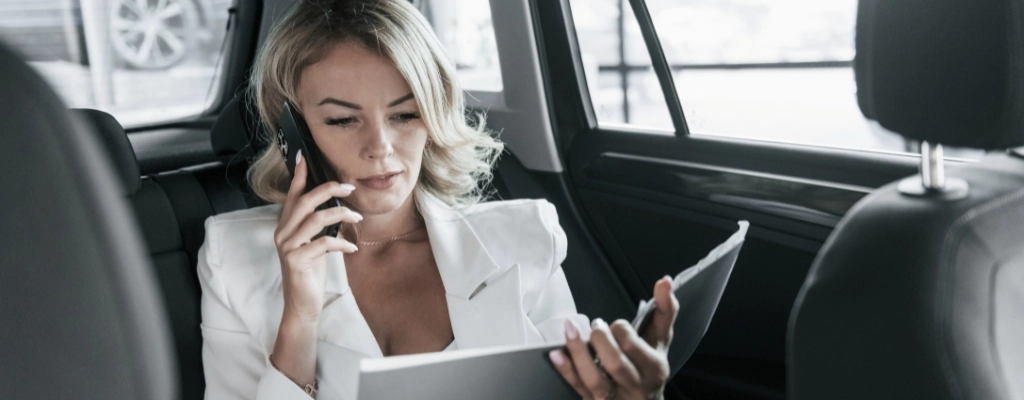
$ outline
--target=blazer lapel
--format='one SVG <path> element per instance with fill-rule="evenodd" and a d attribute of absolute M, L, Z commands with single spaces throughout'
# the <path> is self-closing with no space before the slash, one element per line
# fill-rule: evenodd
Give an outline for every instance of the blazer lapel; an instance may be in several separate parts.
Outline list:
<path fill-rule="evenodd" d="M 520 269 L 517 264 L 503 267 L 496 263 L 468 221 L 458 212 L 434 197 L 422 191 L 416 191 L 417 206 L 424 219 L 434 257 L 445 288 L 449 315 L 457 347 L 463 349 L 528 343 L 528 326 L 522 302 Z M 369 357 L 383 357 L 380 347 L 350 292 L 343 254 L 330 252 L 327 256 L 327 277 L 325 299 L 318 335 L 319 340 L 350 349 Z"/>
<path fill-rule="evenodd" d="M 480 291 L 470 298 L 461 297 L 450 293 L 447 296 L 450 318 L 456 343 L 459 349 L 477 348 L 527 343 L 527 325 L 520 294 L 520 279 L 518 265 L 514 265 L 502 274 L 494 277 Z"/>
<path fill-rule="evenodd" d="M 457 348 L 463 349 L 527 343 L 527 324 L 520 291 L 520 273 L 518 265 L 503 268 L 495 262 L 472 227 L 462 215 L 434 197 L 422 191 L 416 193 L 417 204 L 425 222 L 433 254 L 446 291 L 449 314 Z"/>

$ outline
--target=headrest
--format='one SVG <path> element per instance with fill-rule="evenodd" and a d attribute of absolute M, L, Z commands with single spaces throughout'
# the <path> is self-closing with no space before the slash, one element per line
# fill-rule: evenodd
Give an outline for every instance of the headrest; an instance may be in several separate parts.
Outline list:
<path fill-rule="evenodd" d="M 177 388 L 170 330 L 157 283 L 133 215 L 125 199 L 119 194 L 120 184 L 93 128 L 71 118 L 57 95 L 32 68 L 0 44 L 0 132 L 5 142 L 0 148 L 0 208 L 4 214 L 0 229 L 0 381 L 5 399 L 176 399 Z"/>
<path fill-rule="evenodd" d="M 218 156 L 237 156 L 248 159 L 255 157 L 263 148 L 263 140 L 257 134 L 260 130 L 258 114 L 250 105 L 247 97 L 243 94 L 235 97 L 226 104 L 211 129 L 211 142 L 214 152 Z"/>
<path fill-rule="evenodd" d="M 905 137 L 939 144 L 987 149 L 1002 149 L 1024 145 L 1024 0 L 860 0 L 857 22 L 855 67 L 859 104 L 865 116 L 878 122 L 884 127 Z"/>
<path fill-rule="evenodd" d="M 93 130 L 97 133 L 103 146 L 108 154 L 116 171 L 115 172 L 125 189 L 124 195 L 131 196 L 138 192 L 141 187 L 140 171 L 134 150 L 123 127 L 114 117 L 107 113 L 92 109 L 70 109 L 71 113 L 76 117 L 88 123 Z"/>

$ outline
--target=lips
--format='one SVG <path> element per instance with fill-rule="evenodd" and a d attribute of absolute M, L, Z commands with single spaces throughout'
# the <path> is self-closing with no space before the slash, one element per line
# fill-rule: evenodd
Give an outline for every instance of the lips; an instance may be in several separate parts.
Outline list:
<path fill-rule="evenodd" d="M 371 189 L 380 190 L 385 190 L 393 186 L 401 172 L 394 172 L 366 177 L 368 178 L 357 179 L 357 182 L 363 186 Z"/>

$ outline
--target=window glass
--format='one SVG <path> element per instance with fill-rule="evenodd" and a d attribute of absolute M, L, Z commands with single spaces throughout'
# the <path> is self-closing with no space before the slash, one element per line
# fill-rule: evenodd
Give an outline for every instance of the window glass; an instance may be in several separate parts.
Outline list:
<path fill-rule="evenodd" d="M 225 36 L 231 0 L 4 0 L 0 5 L 0 38 L 21 53 L 32 67 L 41 73 L 70 107 L 94 108 L 109 112 L 127 127 L 173 120 L 197 115 L 206 109 L 212 91 Z"/>
<path fill-rule="evenodd" d="M 489 1 L 485 0 L 411 0 L 417 6 L 432 25 L 433 29 L 455 63 L 464 90 L 474 90 L 499 92 L 503 89 L 497 48 Z"/>
<path fill-rule="evenodd" d="M 903 152 L 916 150 L 916 145 L 864 118 L 857 104 L 853 65 L 857 0 L 646 0 L 658 35 L 673 73 L 676 88 L 691 134 L 724 136 L 858 149 Z M 572 0 L 572 9 L 584 62 L 589 58 L 600 63 L 597 71 L 607 71 L 617 62 L 613 46 L 601 45 L 588 34 L 593 31 L 607 31 L 612 43 L 625 40 L 625 67 L 650 79 L 630 80 L 619 89 L 630 100 L 629 109 L 649 111 L 632 114 L 628 120 L 615 120 L 609 115 L 598 112 L 599 122 L 622 122 L 639 125 L 672 127 L 668 114 L 650 111 L 666 108 L 658 83 L 652 71 L 644 42 L 627 0 L 599 0 L 608 10 L 603 19 L 593 18 L 593 0 Z M 947 148 L 946 155 L 957 157 L 976 157 L 979 152 Z M 614 26 L 623 18 L 626 28 L 619 36 Z M 613 91 L 609 86 L 598 86 L 597 91 Z M 594 99 L 596 109 L 601 109 L 600 99 Z M 594 68 L 588 68 L 587 75 L 592 77 Z"/>
<path fill-rule="evenodd" d="M 672 134 L 672 123 L 660 85 L 651 67 L 652 63 L 637 22 L 627 1 L 623 0 L 571 0 L 570 4 L 591 100 L 600 125 L 626 124 L 649 128 L 651 133 Z"/>

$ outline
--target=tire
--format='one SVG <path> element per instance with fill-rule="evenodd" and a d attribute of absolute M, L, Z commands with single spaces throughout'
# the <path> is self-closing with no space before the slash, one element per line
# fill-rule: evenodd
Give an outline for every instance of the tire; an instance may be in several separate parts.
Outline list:
<path fill-rule="evenodd" d="M 110 35 L 112 47 L 118 59 L 134 69 L 153 70 L 166 69 L 180 63 L 195 45 L 199 19 L 198 13 L 192 0 L 111 0 L 110 19 Z"/>

